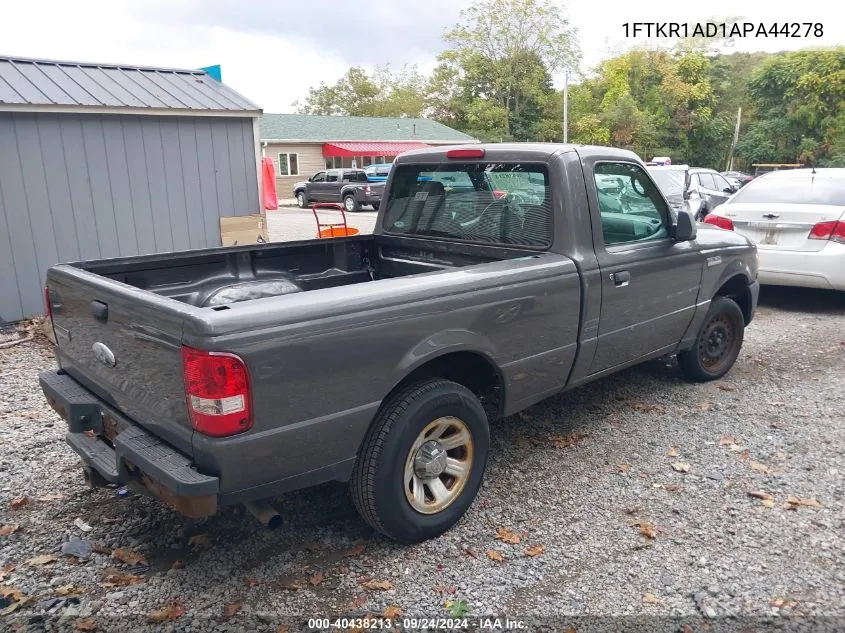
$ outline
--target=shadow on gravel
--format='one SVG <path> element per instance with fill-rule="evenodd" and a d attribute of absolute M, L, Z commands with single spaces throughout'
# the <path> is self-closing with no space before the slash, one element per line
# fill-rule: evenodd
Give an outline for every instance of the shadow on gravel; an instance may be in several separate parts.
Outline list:
<path fill-rule="evenodd" d="M 816 313 L 822 313 L 840 315 L 845 313 L 845 292 L 806 288 L 779 286 L 762 286 L 759 301 L 759 307 L 768 307 L 793 312 Z"/>

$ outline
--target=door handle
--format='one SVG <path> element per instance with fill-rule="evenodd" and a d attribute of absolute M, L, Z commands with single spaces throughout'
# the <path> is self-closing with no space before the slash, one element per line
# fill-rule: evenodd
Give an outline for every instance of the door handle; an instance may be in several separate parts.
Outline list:
<path fill-rule="evenodd" d="M 616 287 L 623 287 L 628 285 L 630 281 L 630 271 L 618 271 L 610 274 L 610 278 L 614 283 Z"/>

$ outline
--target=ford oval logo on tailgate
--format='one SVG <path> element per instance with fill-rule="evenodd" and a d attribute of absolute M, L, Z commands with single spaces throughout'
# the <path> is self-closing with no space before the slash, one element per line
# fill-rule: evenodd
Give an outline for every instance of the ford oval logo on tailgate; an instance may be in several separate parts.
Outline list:
<path fill-rule="evenodd" d="M 117 361 L 113 352 L 104 344 L 100 342 L 96 342 L 92 345 L 92 349 L 96 358 L 102 363 L 110 367 L 114 367 Z"/>

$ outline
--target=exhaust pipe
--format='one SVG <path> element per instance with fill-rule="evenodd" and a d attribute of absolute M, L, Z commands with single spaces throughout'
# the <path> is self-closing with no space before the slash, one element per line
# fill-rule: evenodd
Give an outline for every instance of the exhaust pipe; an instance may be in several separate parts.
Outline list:
<path fill-rule="evenodd" d="M 271 504 L 264 500 L 243 503 L 245 508 L 260 522 L 265 526 L 273 530 L 277 529 L 281 526 L 283 521 L 282 517 Z"/>

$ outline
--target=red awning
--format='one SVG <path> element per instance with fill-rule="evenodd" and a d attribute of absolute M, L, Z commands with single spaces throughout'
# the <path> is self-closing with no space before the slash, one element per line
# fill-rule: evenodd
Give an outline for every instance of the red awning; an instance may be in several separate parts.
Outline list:
<path fill-rule="evenodd" d="M 340 142 L 336 143 L 323 143 L 323 157 L 381 156 L 395 156 L 405 151 L 429 147 L 429 145 L 419 142 Z"/>

